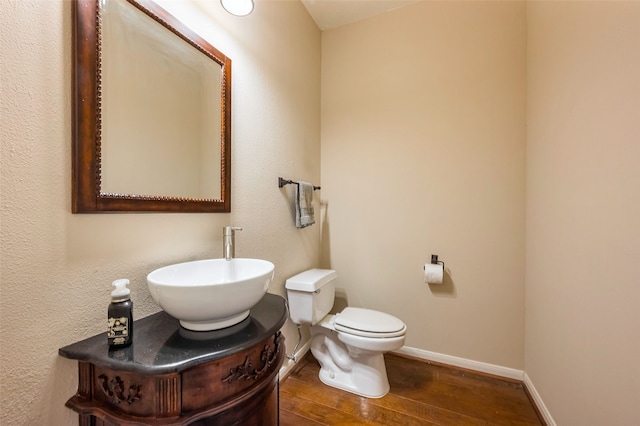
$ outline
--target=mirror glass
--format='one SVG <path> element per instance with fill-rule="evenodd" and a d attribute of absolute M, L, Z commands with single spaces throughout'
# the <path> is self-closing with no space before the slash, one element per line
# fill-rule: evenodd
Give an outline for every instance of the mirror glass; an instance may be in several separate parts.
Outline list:
<path fill-rule="evenodd" d="M 220 96 L 221 66 L 185 42 L 165 27 L 156 23 L 141 11 L 122 1 L 107 1 L 102 14 L 102 95 L 101 122 L 102 127 L 101 192 L 120 194 L 140 194 L 215 199 L 220 198 L 220 163 L 211 159 L 220 159 L 220 140 L 221 122 L 214 119 L 220 116 Z"/>
<path fill-rule="evenodd" d="M 150 0 L 78 0 L 76 10 L 76 95 L 74 159 L 74 212 L 127 211 L 210 212 L 230 212 L 230 60 Z"/>

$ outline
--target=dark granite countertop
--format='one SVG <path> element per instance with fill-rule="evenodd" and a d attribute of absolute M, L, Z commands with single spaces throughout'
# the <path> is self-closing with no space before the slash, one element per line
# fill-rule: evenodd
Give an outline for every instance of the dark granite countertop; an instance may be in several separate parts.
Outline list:
<path fill-rule="evenodd" d="M 107 341 L 106 332 L 59 349 L 59 355 L 71 359 L 89 362 L 104 368 L 157 375 L 181 371 L 194 366 L 219 359 L 240 352 L 253 346 L 273 335 L 283 326 L 288 316 L 288 311 L 285 299 L 278 295 L 266 294 L 257 305 L 252 308 L 250 316 L 239 324 L 220 330 L 205 332 L 190 331 L 181 327 L 178 320 L 162 311 L 134 322 L 133 343 L 128 347 L 110 350 Z"/>

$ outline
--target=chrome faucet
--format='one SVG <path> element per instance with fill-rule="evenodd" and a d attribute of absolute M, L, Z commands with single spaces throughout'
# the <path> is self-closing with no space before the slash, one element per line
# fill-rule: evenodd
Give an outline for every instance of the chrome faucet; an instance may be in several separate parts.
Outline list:
<path fill-rule="evenodd" d="M 223 227 L 223 254 L 224 258 L 228 261 L 235 257 L 235 231 L 240 231 L 243 229 L 240 227 L 225 226 L 227 227 Z"/>

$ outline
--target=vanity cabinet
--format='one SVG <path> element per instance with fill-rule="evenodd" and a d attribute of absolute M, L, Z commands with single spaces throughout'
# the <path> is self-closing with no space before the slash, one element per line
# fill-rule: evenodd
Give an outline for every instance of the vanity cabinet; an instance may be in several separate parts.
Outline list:
<path fill-rule="evenodd" d="M 250 316 L 241 323 L 222 330 L 207 332 L 193 332 L 180 327 L 179 322 L 163 311 L 134 322 L 134 338 L 131 346 L 120 349 L 108 349 L 106 332 L 60 349 L 60 355 L 78 361 L 78 392 L 66 402 L 66 406 L 78 412 L 80 425 L 278 425 L 278 373 L 284 358 L 284 338 L 279 330 L 288 316 L 285 300 L 280 296 L 268 294 L 251 310 Z"/>

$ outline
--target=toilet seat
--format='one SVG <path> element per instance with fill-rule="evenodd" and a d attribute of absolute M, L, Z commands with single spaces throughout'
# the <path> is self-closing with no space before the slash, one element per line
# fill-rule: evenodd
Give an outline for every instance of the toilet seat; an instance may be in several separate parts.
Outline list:
<path fill-rule="evenodd" d="M 402 336 L 406 333 L 406 325 L 399 319 L 391 315 L 378 311 L 367 309 L 351 307 L 347 307 L 339 314 L 334 317 L 333 324 L 336 331 L 342 332 L 358 336 L 378 338 L 388 338 Z"/>

